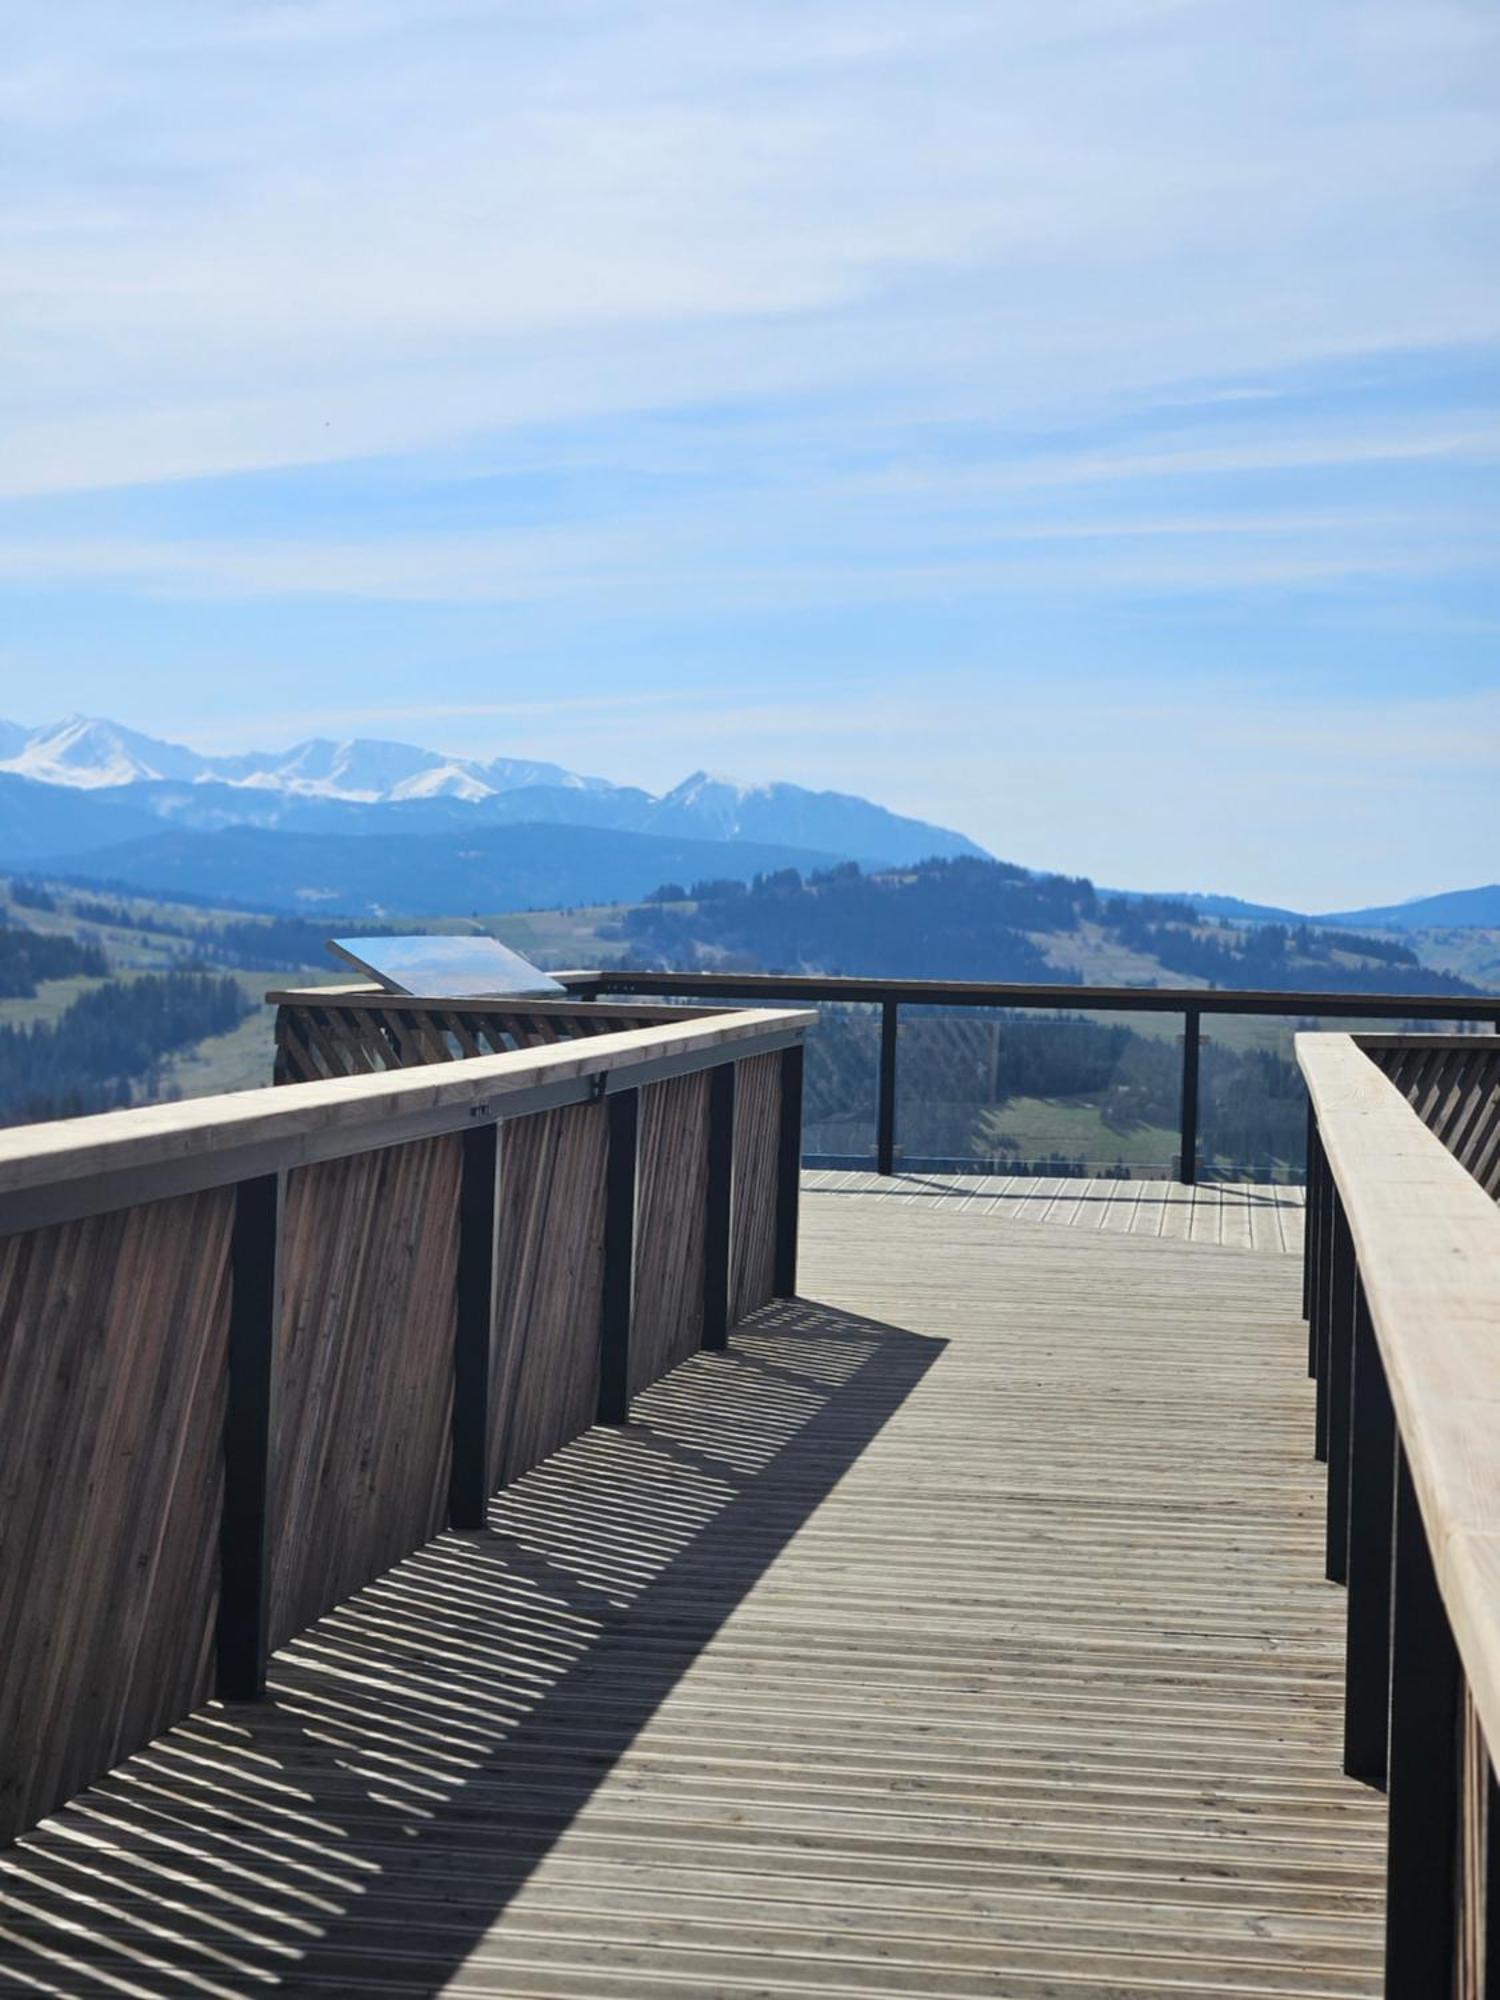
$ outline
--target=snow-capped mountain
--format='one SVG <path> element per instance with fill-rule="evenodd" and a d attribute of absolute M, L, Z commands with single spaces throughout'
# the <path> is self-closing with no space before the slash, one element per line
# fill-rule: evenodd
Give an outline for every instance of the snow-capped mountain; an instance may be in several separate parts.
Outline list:
<path fill-rule="evenodd" d="M 283 751 L 214 757 L 135 732 L 107 719 L 77 716 L 30 732 L 16 724 L 0 721 L 0 769 L 42 782 L 92 789 L 162 781 L 223 784 L 371 804 L 401 798 L 451 797 L 472 800 L 537 785 L 609 790 L 606 781 L 579 776 L 552 764 L 500 758 L 484 763 L 461 760 L 401 743 L 370 739 L 310 739 Z"/>
<path fill-rule="evenodd" d="M 537 761 L 506 758 L 474 761 L 391 741 L 311 739 L 284 750 L 213 756 L 142 734 L 107 719 L 77 716 L 33 731 L 0 720 L 0 781 L 88 792 L 99 807 L 123 808 L 137 826 L 142 816 L 203 834 L 249 825 L 272 833 L 371 835 L 513 825 L 562 825 L 667 838 L 793 849 L 830 859 L 899 865 L 938 855 L 981 854 L 962 834 L 898 815 L 859 797 L 780 783 L 743 785 L 699 771 L 662 796 Z M 13 822 L 34 811 L 34 792 L 10 800 Z M 31 847 L 31 852 L 76 852 L 92 842 L 81 839 L 62 848 Z M 92 830 L 109 823 L 96 812 L 87 821 Z"/>
<path fill-rule="evenodd" d="M 195 779 L 208 761 L 186 748 L 153 739 L 106 720 L 77 716 L 32 732 L 23 732 L 20 746 L 0 762 L 0 769 L 44 783 L 96 789 L 146 781 Z M 0 741 L 17 729 L 17 725 L 0 723 Z"/>

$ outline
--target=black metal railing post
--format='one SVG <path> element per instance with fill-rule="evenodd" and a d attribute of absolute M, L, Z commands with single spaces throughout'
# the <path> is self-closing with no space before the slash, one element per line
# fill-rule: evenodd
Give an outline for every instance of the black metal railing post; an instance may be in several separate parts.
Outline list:
<path fill-rule="evenodd" d="M 1198 1115 L 1200 1071 L 1200 1038 L 1201 1016 L 1196 1009 L 1187 1009 L 1184 1014 L 1183 1053 L 1180 1107 L 1181 1117 L 1179 1180 L 1182 1185 L 1194 1185 L 1197 1177 Z"/>
<path fill-rule="evenodd" d="M 464 1131 L 462 1139 L 449 1502 L 450 1525 L 457 1529 L 480 1529 L 485 1524 L 489 1491 L 488 1447 L 491 1349 L 493 1332 L 501 1131 L 499 1121 Z"/>
<path fill-rule="evenodd" d="M 1307 1221 L 1307 1206 L 1310 1200 L 1314 1173 L 1315 1154 L 1320 1144 L 1315 1107 L 1309 1090 L 1307 1094 L 1307 1105 L 1304 1173 L 1304 1225 Z M 1308 1322 L 1311 1314 L 1312 1243 L 1311 1232 L 1305 1225 L 1302 1265 L 1302 1317 Z M 1310 1352 L 1309 1373 L 1312 1373 L 1313 1362 Z"/>
<path fill-rule="evenodd" d="M 1385 1991 L 1394 2000 L 1452 2000 L 1455 1961 L 1460 1792 L 1459 1720 L 1462 1682 L 1458 1654 L 1440 1594 L 1412 1477 L 1399 1444 L 1396 1451 L 1389 1751 Z"/>
<path fill-rule="evenodd" d="M 1348 1555 L 1350 1452 L 1355 1325 L 1355 1259 L 1353 1239 L 1341 1201 L 1335 1206 L 1331 1258 L 1329 1319 L 1327 1417 L 1327 1501 L 1325 1523 L 1325 1576 L 1334 1583 L 1347 1581 Z"/>
<path fill-rule="evenodd" d="M 1341 1202 L 1332 1172 L 1325 1167 L 1319 1192 L 1319 1239 L 1317 1281 L 1314 1303 L 1317 1341 L 1317 1362 L 1315 1380 L 1315 1457 L 1320 1462 L 1327 1462 L 1329 1441 L 1334 1271 L 1334 1246 L 1337 1226 L 1341 1218 Z"/>
<path fill-rule="evenodd" d="M 774 1248 L 773 1295 L 789 1299 L 796 1296 L 805 1054 L 804 1046 L 800 1041 L 782 1052 Z"/>
<path fill-rule="evenodd" d="M 283 1176 L 272 1172 L 239 1183 L 235 1188 L 231 1254 L 226 1415 L 224 1433 L 224 1484 L 220 1531 L 221 1574 L 216 1636 L 217 1694 L 228 1701 L 252 1701 L 264 1696 L 269 1639 L 270 1537 L 275 1429 L 276 1353 L 280 1304 L 279 1253 Z"/>
<path fill-rule="evenodd" d="M 605 1098 L 608 1126 L 605 1197 L 603 1297 L 601 1323 L 598 1422 L 620 1426 L 628 1422 L 631 1324 L 633 1311 L 639 1110 L 639 1090 L 627 1087 Z"/>
<path fill-rule="evenodd" d="M 731 1258 L 736 1065 L 727 1061 L 708 1072 L 707 1172 L 704 1253 L 704 1289 L 702 1347 L 713 1352 L 727 1348 L 731 1314 Z"/>
<path fill-rule="evenodd" d="M 1394 1414 L 1382 1360 L 1362 1286 L 1356 1273 L 1354 1287 L 1354 1342 L 1350 1438 L 1344 1748 L 1345 1774 L 1382 1790 L 1386 1782 L 1389 1717 L 1393 1488 L 1396 1432 Z"/>
<path fill-rule="evenodd" d="M 877 1172 L 884 1177 L 895 1173 L 897 1073 L 897 1056 L 899 1029 L 899 1002 L 892 997 L 881 1001 L 881 1015 L 877 1107 Z"/>

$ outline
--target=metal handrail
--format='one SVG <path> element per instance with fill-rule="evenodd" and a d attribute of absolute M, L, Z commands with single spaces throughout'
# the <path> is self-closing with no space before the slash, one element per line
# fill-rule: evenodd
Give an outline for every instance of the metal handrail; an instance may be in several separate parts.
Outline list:
<path fill-rule="evenodd" d="M 1500 1030 L 1500 997 L 1333 993 L 1321 991 L 1273 992 L 1262 989 L 1114 986 L 900 979 L 781 974 L 578 970 L 554 975 L 572 992 L 586 999 L 599 994 L 734 999 L 761 1004 L 776 1001 L 871 1003 L 881 1006 L 876 1125 L 876 1172 L 887 1177 L 896 1171 L 897 1047 L 901 1006 L 1063 1010 L 1077 1012 L 1177 1013 L 1183 1017 L 1179 1179 L 1186 1186 L 1196 1182 L 1202 1016 L 1220 1014 L 1246 1014 L 1300 1020 L 1470 1021 Z"/>

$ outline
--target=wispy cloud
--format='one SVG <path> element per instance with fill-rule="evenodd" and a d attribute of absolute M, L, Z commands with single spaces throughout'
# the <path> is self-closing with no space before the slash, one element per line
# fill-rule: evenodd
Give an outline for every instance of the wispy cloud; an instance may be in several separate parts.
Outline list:
<path fill-rule="evenodd" d="M 1397 786 L 1403 811 L 1365 814 L 1349 835 L 1381 894 L 1488 867 L 1495 817 L 1475 774 L 1491 752 L 1486 719 L 1406 730 L 1434 773 L 1427 785 L 1351 719 L 1413 686 L 1458 699 L 1496 672 L 1500 305 L 1488 258 L 1500 157 L 1500 20 L 1489 0 L 1270 0 L 1251 8 L 1183 0 L 803 0 L 637 0 L 303 0 L 290 4 L 17 0 L 0 77 L 0 585 L 8 620 L 0 708 L 35 714 L 39 685 L 167 727 L 176 711 L 221 740 L 256 741 L 264 716 L 514 746 L 658 783 L 709 759 L 880 792 L 938 819 L 966 819 L 1006 853 L 1163 882 L 1185 822 L 1160 801 L 1195 799 L 1194 856 L 1244 888 L 1266 845 L 1300 867 L 1313 767 L 1257 717 L 1257 692 L 1275 686 L 1346 799 Z M 1115 716 L 1111 684 L 1141 698 Z"/>

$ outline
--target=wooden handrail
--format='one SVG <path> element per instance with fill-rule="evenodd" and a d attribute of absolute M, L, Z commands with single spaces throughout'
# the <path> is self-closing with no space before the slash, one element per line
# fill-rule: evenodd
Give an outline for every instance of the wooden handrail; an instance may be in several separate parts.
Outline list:
<path fill-rule="evenodd" d="M 1431 1131 L 1352 1035 L 1302 1033 L 1295 1043 L 1316 1115 L 1321 1140 L 1353 1238 L 1358 1269 L 1441 1588 L 1489 1740 L 1500 1745 L 1500 1560 L 1500 1486 L 1500 1208 Z"/>
<path fill-rule="evenodd" d="M 1500 1740 L 1500 1207 L 1386 1071 L 1400 1048 L 1391 1038 L 1303 1032 L 1295 1043 L 1310 1102 L 1308 1246 L 1304 1293 L 1317 1402 L 1319 1456 L 1328 1461 L 1328 1577 L 1348 1586 L 1345 1770 L 1389 1790 L 1386 1991 L 1392 1997 L 1480 1993 L 1481 1968 L 1500 1948 L 1500 1798 L 1493 1757 Z M 1472 1037 L 1409 1037 L 1404 1051 L 1424 1076 L 1459 1064 L 1463 1090 L 1489 1107 L 1500 1084 L 1500 1048 L 1478 1062 Z"/>
<path fill-rule="evenodd" d="M 206 1699 L 251 1700 L 263 1691 L 269 1653 L 444 1528 L 481 1528 L 491 1494 L 595 1423 L 626 1423 L 632 1397 L 794 1285 L 802 1038 L 814 1016 L 786 1010 L 728 1010 L 621 1028 L 608 1008 L 577 1039 L 0 1132 L 0 1387 L 7 1505 L 19 1526 L 0 1549 L 0 1629 L 10 1650 L 0 1685 L 0 1842 L 13 1836 Z"/>
<path fill-rule="evenodd" d="M 674 1021 L 504 1054 L 142 1107 L 0 1130 L 0 1235 L 172 1193 L 228 1184 L 261 1173 L 467 1128 L 476 1120 L 517 1116 L 710 1066 L 717 1060 L 780 1048 L 799 1038 L 816 1019 L 811 1013 L 782 1010 L 742 1010 Z"/>

